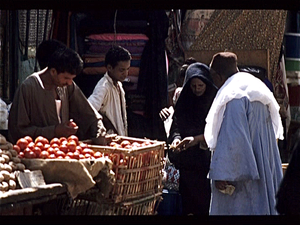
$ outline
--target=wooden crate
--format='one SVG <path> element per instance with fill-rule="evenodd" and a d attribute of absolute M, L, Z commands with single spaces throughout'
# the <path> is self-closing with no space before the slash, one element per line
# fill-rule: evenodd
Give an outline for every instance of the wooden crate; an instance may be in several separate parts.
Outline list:
<path fill-rule="evenodd" d="M 128 149 L 116 147 L 93 145 L 89 145 L 90 148 L 95 151 L 99 151 L 109 157 L 113 162 L 113 170 L 115 174 L 116 181 L 109 197 L 116 203 L 128 200 L 144 197 L 162 192 L 163 187 L 162 182 L 162 174 L 165 142 L 155 141 L 143 139 L 119 136 L 113 141 L 119 144 L 125 140 L 132 142 L 130 143 L 136 142 L 140 144 L 150 143 L 150 145 Z"/>

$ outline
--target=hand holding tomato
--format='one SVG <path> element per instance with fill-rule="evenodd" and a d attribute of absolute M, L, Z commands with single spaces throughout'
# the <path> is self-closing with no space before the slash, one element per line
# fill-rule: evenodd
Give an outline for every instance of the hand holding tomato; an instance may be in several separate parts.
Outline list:
<path fill-rule="evenodd" d="M 55 127 L 55 136 L 60 137 L 64 136 L 68 136 L 76 134 L 77 130 L 78 130 L 78 126 L 76 125 L 75 127 L 71 126 L 70 125 L 70 121 L 66 121 L 65 123 L 59 124 Z"/>

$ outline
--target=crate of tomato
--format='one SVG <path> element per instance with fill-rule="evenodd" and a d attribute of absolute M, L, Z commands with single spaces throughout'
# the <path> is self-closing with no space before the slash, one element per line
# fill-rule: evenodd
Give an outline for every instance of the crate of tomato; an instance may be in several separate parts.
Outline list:
<path fill-rule="evenodd" d="M 165 142 L 130 137 L 118 136 L 107 146 L 93 145 L 88 145 L 95 153 L 100 152 L 106 157 L 110 158 L 113 164 L 113 168 L 112 169 L 115 174 L 116 181 L 110 195 L 110 199 L 117 203 L 127 200 L 140 198 L 159 193 L 161 193 L 163 187 L 162 184 L 162 174 Z"/>

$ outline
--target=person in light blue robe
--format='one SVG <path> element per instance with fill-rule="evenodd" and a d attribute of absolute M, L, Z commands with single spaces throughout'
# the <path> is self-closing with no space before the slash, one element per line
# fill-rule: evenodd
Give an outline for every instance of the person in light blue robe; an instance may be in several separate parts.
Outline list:
<path fill-rule="evenodd" d="M 276 193 L 282 179 L 282 165 L 276 139 L 283 137 L 282 133 L 283 131 L 279 113 L 279 107 L 274 97 L 269 89 L 258 79 L 248 73 L 240 72 L 236 69 L 237 59 L 235 53 L 219 53 L 214 56 L 210 67 L 210 71 L 215 84 L 220 88 L 213 103 L 206 119 L 207 124 L 204 133 L 205 140 L 212 151 L 212 155 L 209 174 L 208 176 L 211 180 L 212 198 L 211 196 L 210 215 L 277 215 L 276 206 Z M 227 186 L 235 187 L 233 193 L 225 192 Z"/>

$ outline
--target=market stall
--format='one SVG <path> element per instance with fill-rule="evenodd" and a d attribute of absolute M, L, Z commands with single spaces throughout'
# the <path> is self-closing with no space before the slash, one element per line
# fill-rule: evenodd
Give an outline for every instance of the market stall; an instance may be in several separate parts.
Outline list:
<path fill-rule="evenodd" d="M 154 215 L 161 199 L 162 187 L 162 174 L 164 151 L 164 142 L 152 141 L 151 140 L 117 136 L 106 146 L 95 145 L 89 140 L 80 142 L 74 134 L 67 138 L 54 138 L 50 141 L 41 136 L 33 140 L 28 136 L 21 138 L 15 143 L 6 143 L 7 150 L 1 150 L 1 176 L 0 215 L 32 215 L 36 214 L 45 215 L 53 214 L 62 215 Z"/>

